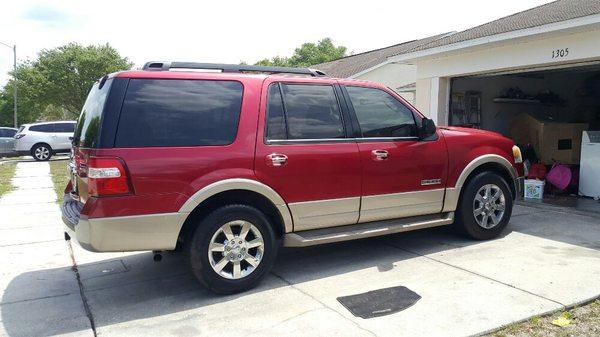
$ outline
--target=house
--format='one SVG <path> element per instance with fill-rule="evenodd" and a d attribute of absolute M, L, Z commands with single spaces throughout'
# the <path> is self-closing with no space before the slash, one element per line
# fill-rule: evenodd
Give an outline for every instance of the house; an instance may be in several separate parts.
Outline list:
<path fill-rule="evenodd" d="M 413 50 L 389 57 L 385 63 L 409 65 L 417 67 L 416 93 L 416 106 L 440 125 L 470 125 L 499 132 L 509 136 L 510 122 L 517 114 L 524 113 L 549 115 L 556 121 L 593 123 L 595 129 L 598 123 L 600 67 L 600 0 L 559 0 L 521 12 L 417 46 Z M 472 102 L 473 118 L 465 118 L 465 109 L 469 107 Z"/>
<path fill-rule="evenodd" d="M 387 62 L 388 58 L 395 55 L 399 55 L 441 38 L 448 34 L 442 34 L 434 36 L 410 41 L 378 49 L 356 54 L 332 61 L 315 65 L 312 67 L 320 70 L 333 77 L 344 78 L 352 78 L 376 81 L 382 83 L 395 90 L 411 103 L 415 104 L 415 94 L 416 66 L 411 64 L 399 64 Z"/>
<path fill-rule="evenodd" d="M 533 150 L 533 159 L 549 166 L 556 162 L 584 167 L 591 165 L 600 173 L 600 151 L 587 152 L 582 149 L 600 145 L 600 0 L 558 0 L 495 20 L 463 31 L 411 42 L 353 56 L 323 64 L 332 67 L 327 70 L 335 76 L 369 79 L 387 84 L 403 95 L 416 95 L 414 102 L 417 108 L 440 125 L 465 126 L 495 131 L 513 139 L 519 145 Z M 390 49 L 398 48 L 392 56 L 379 55 Z M 373 61 L 363 66 L 358 60 L 363 58 Z M 590 196 L 600 196 L 600 188 L 593 194 L 584 194 Z M 583 170 L 580 183 L 584 184 Z"/>

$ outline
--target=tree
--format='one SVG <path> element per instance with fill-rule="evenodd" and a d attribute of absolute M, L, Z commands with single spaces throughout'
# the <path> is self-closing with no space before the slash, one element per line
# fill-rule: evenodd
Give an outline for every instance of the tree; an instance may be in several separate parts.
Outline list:
<path fill-rule="evenodd" d="M 133 64 L 125 57 L 121 56 L 114 48 L 108 45 L 85 46 L 75 43 L 71 43 L 61 47 L 40 51 L 37 60 L 24 62 L 18 65 L 16 72 L 19 91 L 18 103 L 19 115 L 19 122 L 24 123 L 38 120 L 67 118 L 72 119 L 77 117 L 94 82 L 106 74 L 131 68 Z M 12 116 L 12 92 L 14 85 L 14 81 L 10 80 L 0 93 L 0 123 L 6 123 L 7 116 Z"/>
<path fill-rule="evenodd" d="M 296 48 L 294 53 L 290 58 L 286 57 L 276 56 L 270 59 L 264 59 L 257 62 L 256 65 L 271 66 L 298 67 L 307 67 L 321 63 L 331 61 L 346 56 L 347 48 L 343 46 L 335 46 L 330 38 L 325 38 L 315 43 L 304 43 L 298 48 Z"/>

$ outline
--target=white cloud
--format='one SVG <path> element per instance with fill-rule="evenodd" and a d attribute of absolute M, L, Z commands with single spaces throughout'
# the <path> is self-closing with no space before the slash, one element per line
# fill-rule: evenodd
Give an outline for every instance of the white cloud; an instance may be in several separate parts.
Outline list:
<path fill-rule="evenodd" d="M 288 2 L 282 0 L 228 1 L 117 1 L 113 0 L 93 1 L 60 0 L 50 1 L 25 1 L 6 1 L 0 14 L 0 41 L 9 44 L 17 43 L 18 60 L 34 58 L 41 49 L 56 47 L 73 41 L 85 44 L 102 44 L 107 42 L 138 65 L 150 60 L 177 60 L 231 63 L 236 63 L 242 60 L 251 63 L 263 58 L 279 55 L 289 56 L 300 43 L 331 37 L 335 43 L 347 46 L 349 50 L 357 53 L 439 33 L 464 29 L 547 2 L 543 0 L 474 1 L 470 0 L 438 1 L 427 0 L 415 1 L 319 1 L 311 0 Z M 12 52 L 0 46 L 0 85 L 5 83 L 12 65 Z"/>

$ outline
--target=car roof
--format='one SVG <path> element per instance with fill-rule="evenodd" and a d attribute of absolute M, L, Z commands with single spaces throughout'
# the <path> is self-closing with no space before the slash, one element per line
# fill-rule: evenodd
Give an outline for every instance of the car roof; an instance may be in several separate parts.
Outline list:
<path fill-rule="evenodd" d="M 261 82 L 268 78 L 275 79 L 283 81 L 291 79 L 301 79 L 303 81 L 318 83 L 331 83 L 332 80 L 342 83 L 354 84 L 380 88 L 385 86 L 379 83 L 370 81 L 353 79 L 344 79 L 325 76 L 320 76 L 314 77 L 305 75 L 289 74 L 243 73 L 237 73 L 209 71 L 187 70 L 175 70 L 166 71 L 144 70 L 127 70 L 109 74 L 107 78 L 141 78 L 164 79 L 223 79 L 230 80 L 253 79 Z"/>
<path fill-rule="evenodd" d="M 0 129 L 4 129 L 17 130 L 17 128 L 9 127 L 1 127 L 0 125 Z"/>
<path fill-rule="evenodd" d="M 63 121 L 54 121 L 38 122 L 22 124 L 21 126 L 27 126 L 42 125 L 60 123 L 77 123 L 77 121 L 61 120 Z"/>

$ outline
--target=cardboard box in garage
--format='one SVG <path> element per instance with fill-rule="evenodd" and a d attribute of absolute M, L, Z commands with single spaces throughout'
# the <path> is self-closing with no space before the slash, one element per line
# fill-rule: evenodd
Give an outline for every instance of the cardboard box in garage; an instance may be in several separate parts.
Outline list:
<path fill-rule="evenodd" d="M 545 164 L 552 164 L 554 160 L 564 164 L 579 164 L 580 159 L 582 132 L 588 129 L 588 123 L 570 123 L 556 122 L 544 117 L 531 115 L 526 113 L 518 114 L 511 122 L 510 127 L 510 132 L 511 136 L 516 143 L 521 145 L 532 144 L 539 159 Z"/>

